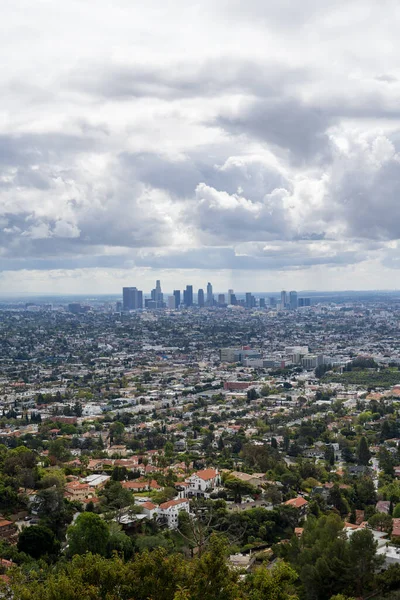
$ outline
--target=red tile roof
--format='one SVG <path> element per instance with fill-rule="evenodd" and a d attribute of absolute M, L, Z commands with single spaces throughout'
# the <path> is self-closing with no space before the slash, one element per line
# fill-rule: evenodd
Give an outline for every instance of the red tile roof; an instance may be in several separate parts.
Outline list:
<path fill-rule="evenodd" d="M 180 504 L 188 503 L 188 500 L 186 499 L 178 499 L 174 500 L 171 500 L 164 503 L 160 504 L 160 509 L 167 509 L 173 506 L 176 506 Z"/>
<path fill-rule="evenodd" d="M 1 519 L 0 522 L 0 527 L 5 527 L 13 524 L 13 522 L 11 521 L 9 521 L 5 519 Z"/>
<path fill-rule="evenodd" d="M 157 508 L 157 505 L 149 501 L 147 502 L 141 503 L 140 506 L 146 509 L 151 510 L 155 510 L 153 509 Z"/>
<path fill-rule="evenodd" d="M 307 500 L 299 496 L 299 497 L 294 498 L 289 500 L 284 503 L 285 505 L 290 506 L 297 508 L 300 508 L 308 504 Z"/>
<path fill-rule="evenodd" d="M 194 474 L 196 475 L 200 478 L 206 481 L 213 479 L 217 476 L 218 472 L 214 469 L 206 469 L 198 471 Z"/>

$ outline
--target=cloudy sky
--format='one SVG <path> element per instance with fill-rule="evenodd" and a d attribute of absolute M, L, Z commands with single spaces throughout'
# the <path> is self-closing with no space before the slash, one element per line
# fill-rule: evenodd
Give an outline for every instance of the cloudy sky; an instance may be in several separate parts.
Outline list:
<path fill-rule="evenodd" d="M 168 0 L 61 0 L 18 0 L 3 4 L 0 28 L 2 65 L 0 79 L 0 293 L 119 292 L 122 285 L 136 285 L 148 291 L 160 277 L 166 292 L 191 282 L 197 289 L 212 280 L 215 290 L 272 291 L 282 289 L 400 289 L 400 43 L 398 35 L 399 0 Z"/>

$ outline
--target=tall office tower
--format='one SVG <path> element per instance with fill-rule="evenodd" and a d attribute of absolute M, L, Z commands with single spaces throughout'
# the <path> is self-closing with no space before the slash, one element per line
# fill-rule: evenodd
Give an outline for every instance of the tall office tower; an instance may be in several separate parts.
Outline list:
<path fill-rule="evenodd" d="M 276 307 L 276 298 L 274 297 L 269 297 L 269 305 L 272 307 Z"/>
<path fill-rule="evenodd" d="M 233 293 L 234 295 L 234 291 L 233 289 L 229 289 L 228 291 L 227 298 L 227 304 L 230 305 L 232 304 L 232 300 L 231 300 Z"/>
<path fill-rule="evenodd" d="M 186 288 L 186 290 L 184 290 L 184 303 L 186 307 L 191 307 L 193 304 L 193 286 L 191 285 L 187 285 Z"/>
<path fill-rule="evenodd" d="M 237 304 L 237 299 L 235 294 L 233 293 L 232 292 L 230 300 L 230 304 L 236 306 Z"/>
<path fill-rule="evenodd" d="M 304 306 L 309 306 L 307 307 L 311 306 L 311 299 L 309 298 L 304 298 Z"/>
<path fill-rule="evenodd" d="M 175 290 L 174 289 L 173 294 L 175 298 L 175 308 L 179 308 L 181 304 L 181 294 L 180 290 Z"/>
<path fill-rule="evenodd" d="M 163 306 L 163 293 L 162 293 L 160 280 L 156 280 L 155 294 L 155 298 L 154 298 L 157 303 L 158 308 L 162 308 Z"/>
<path fill-rule="evenodd" d="M 289 301 L 290 309 L 292 310 L 296 310 L 298 307 L 298 296 L 296 291 L 290 291 L 289 296 Z"/>
<path fill-rule="evenodd" d="M 175 301 L 175 296 L 173 295 L 168 297 L 168 309 L 174 310 L 176 308 Z"/>
<path fill-rule="evenodd" d="M 124 311 L 133 310 L 135 307 L 135 296 L 136 288 L 134 287 L 124 287 L 123 290 L 123 309 Z"/>
<path fill-rule="evenodd" d="M 209 282 L 208 281 L 207 288 L 207 304 L 208 306 L 212 306 L 214 304 L 213 289 L 212 284 Z"/>
<path fill-rule="evenodd" d="M 143 307 L 143 291 L 139 290 L 137 290 L 137 294 L 136 299 L 137 297 L 136 304 L 136 308 L 138 309 L 142 309 Z"/>
<path fill-rule="evenodd" d="M 198 299 L 198 306 L 200 307 L 204 307 L 205 302 L 204 295 L 204 290 L 199 288 L 197 297 Z"/>
<path fill-rule="evenodd" d="M 266 306 L 265 298 L 260 298 L 259 303 L 260 308 L 265 308 Z"/>
<path fill-rule="evenodd" d="M 286 307 L 288 303 L 287 293 L 286 291 L 282 291 L 281 294 L 281 307 L 282 309 L 286 308 Z"/>
<path fill-rule="evenodd" d="M 249 292 L 245 294 L 245 304 L 247 308 L 252 308 L 253 304 L 253 297 L 251 293 Z"/>
<path fill-rule="evenodd" d="M 130 310 L 130 292 L 131 288 L 125 287 L 124 286 L 122 290 L 123 294 L 123 310 L 125 311 Z"/>
<path fill-rule="evenodd" d="M 225 294 L 219 294 L 218 297 L 218 304 L 220 305 L 224 305 L 225 303 Z"/>
<path fill-rule="evenodd" d="M 298 298 L 298 307 L 304 307 L 304 298 Z"/>
<path fill-rule="evenodd" d="M 143 307 L 143 292 L 139 290 L 135 287 L 123 287 L 123 311 L 129 310 L 133 310 L 138 309 Z"/>

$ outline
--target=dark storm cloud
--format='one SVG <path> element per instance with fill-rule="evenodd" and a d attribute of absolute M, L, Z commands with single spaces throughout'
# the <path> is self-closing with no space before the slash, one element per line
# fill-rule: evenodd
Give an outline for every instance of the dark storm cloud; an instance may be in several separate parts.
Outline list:
<path fill-rule="evenodd" d="M 322 110 L 306 104 L 295 98 L 281 98 L 260 99 L 245 104 L 235 112 L 222 114 L 215 121 L 216 125 L 231 133 L 261 140 L 278 147 L 283 151 L 288 151 L 292 159 L 296 162 L 312 161 L 317 164 L 322 161 L 327 161 L 331 156 L 331 146 L 327 133 L 328 128 L 337 121 Z"/>

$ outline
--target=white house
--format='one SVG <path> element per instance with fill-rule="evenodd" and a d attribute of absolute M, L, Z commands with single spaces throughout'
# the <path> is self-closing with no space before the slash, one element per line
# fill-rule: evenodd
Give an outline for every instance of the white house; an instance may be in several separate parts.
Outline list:
<path fill-rule="evenodd" d="M 166 523 L 170 529 L 176 529 L 178 526 L 178 516 L 180 511 L 185 511 L 189 514 L 189 501 L 184 498 L 179 499 L 171 500 L 170 501 L 160 504 L 157 511 L 158 517 L 161 521 Z"/>
<path fill-rule="evenodd" d="M 195 496 L 200 496 L 205 498 L 209 498 L 210 493 L 217 487 L 220 485 L 221 479 L 218 470 L 210 468 L 198 471 L 186 479 L 187 486 L 186 491 L 186 495 L 190 497 Z"/>
<path fill-rule="evenodd" d="M 153 516 L 158 514 L 158 505 L 155 504 L 150 501 L 145 501 L 147 502 L 144 502 L 139 505 L 142 509 L 143 511 L 143 515 L 144 513 L 149 520 L 153 519 Z"/>

